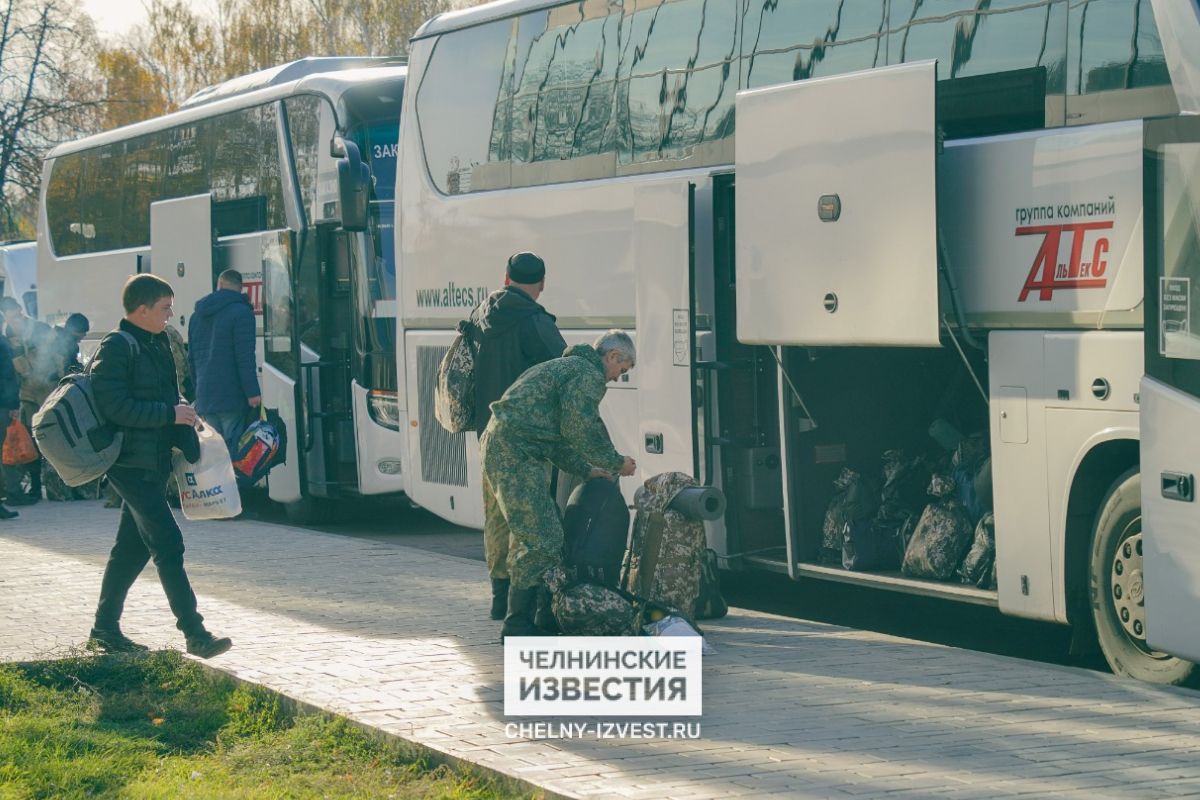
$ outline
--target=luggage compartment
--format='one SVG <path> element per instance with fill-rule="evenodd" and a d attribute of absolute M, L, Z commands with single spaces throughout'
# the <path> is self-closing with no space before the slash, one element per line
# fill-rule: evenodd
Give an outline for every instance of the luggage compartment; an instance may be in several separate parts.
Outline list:
<path fill-rule="evenodd" d="M 900 449 L 910 458 L 923 457 L 931 473 L 950 474 L 955 448 L 947 446 L 946 436 L 974 437 L 987 454 L 988 404 L 975 381 L 977 377 L 986 393 L 987 371 L 982 352 L 969 353 L 970 371 L 954 349 L 880 348 L 782 348 L 781 359 L 789 381 L 780 379 L 783 446 L 776 450 L 783 460 L 781 494 L 775 501 L 775 517 L 790 524 L 761 524 L 769 506 L 752 502 L 768 484 L 754 458 L 726 458 L 725 476 L 731 499 L 728 523 L 734 528 L 744 566 L 790 572 L 797 577 L 815 577 L 995 605 L 996 590 L 960 582 L 956 574 L 943 581 L 909 577 L 897 569 L 851 571 L 821 550 L 826 512 L 838 491 L 835 483 L 845 467 L 869 477 L 877 495 L 882 488 L 883 453 Z M 942 443 L 929 432 L 935 420 Z M 926 496 L 916 514 L 936 499 Z M 972 538 L 979 516 L 970 518 Z M 789 570 L 789 549 L 794 562 Z M 927 487 L 928 476 L 919 485 Z"/>

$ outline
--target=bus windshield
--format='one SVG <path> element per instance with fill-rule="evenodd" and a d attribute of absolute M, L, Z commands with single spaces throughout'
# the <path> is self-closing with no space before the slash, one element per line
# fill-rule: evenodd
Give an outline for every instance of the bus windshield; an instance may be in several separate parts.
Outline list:
<path fill-rule="evenodd" d="M 370 201 L 370 228 L 373 239 L 374 258 L 372 264 L 365 265 L 367 272 L 366 276 L 376 316 L 395 316 L 395 288 L 396 284 L 394 242 L 394 195 L 399 117 L 393 110 L 392 115 L 358 123 L 347 133 L 357 143 L 371 170 L 373 185 Z"/>

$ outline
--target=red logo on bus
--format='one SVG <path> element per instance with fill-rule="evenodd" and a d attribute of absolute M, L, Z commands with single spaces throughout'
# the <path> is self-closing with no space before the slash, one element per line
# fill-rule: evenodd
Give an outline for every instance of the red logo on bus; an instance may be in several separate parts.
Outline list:
<path fill-rule="evenodd" d="M 263 312 L 263 281 L 245 281 L 243 284 L 243 291 L 247 296 L 251 304 L 256 315 L 261 315 Z"/>
<path fill-rule="evenodd" d="M 1042 301 L 1052 300 L 1054 290 L 1104 288 L 1106 284 L 1107 255 L 1109 250 L 1108 236 L 1097 236 L 1094 232 L 1112 229 L 1113 220 L 1053 225 L 1018 227 L 1015 232 L 1017 236 L 1041 234 L 1044 238 L 1018 298 L 1019 302 L 1025 302 L 1031 291 L 1038 291 L 1038 299 Z M 1065 263 L 1058 261 L 1063 235 L 1070 237 L 1071 244 L 1069 261 Z M 1084 261 L 1085 246 L 1090 243 L 1090 260 Z"/>

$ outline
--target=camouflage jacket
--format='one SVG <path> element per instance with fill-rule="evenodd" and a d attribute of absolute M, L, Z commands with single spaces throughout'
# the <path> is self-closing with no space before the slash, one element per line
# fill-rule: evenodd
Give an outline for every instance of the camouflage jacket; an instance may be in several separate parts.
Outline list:
<path fill-rule="evenodd" d="M 599 405 L 606 391 L 604 368 L 600 355 L 589 345 L 574 345 L 566 350 L 563 356 L 531 367 L 491 407 L 493 418 L 488 429 L 522 446 L 533 455 L 550 461 L 564 471 L 585 476 L 592 466 L 615 472 L 623 466 L 624 458 L 615 449 L 599 413 Z"/>

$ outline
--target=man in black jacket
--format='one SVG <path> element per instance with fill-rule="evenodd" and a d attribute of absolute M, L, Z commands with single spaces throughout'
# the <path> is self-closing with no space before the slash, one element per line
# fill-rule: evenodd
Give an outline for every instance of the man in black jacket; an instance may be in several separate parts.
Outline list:
<path fill-rule="evenodd" d="M 555 318 L 537 302 L 545 287 L 545 264 L 541 258 L 531 252 L 519 252 L 508 258 L 504 288 L 490 295 L 471 313 L 471 320 L 479 334 L 479 348 L 474 365 L 476 432 L 482 435 L 491 417 L 490 406 L 530 367 L 563 355 L 566 345 L 555 323 Z M 501 620 L 506 616 L 509 579 L 507 571 L 508 529 L 498 508 L 492 506 L 485 491 L 484 545 L 492 588 L 491 619 Z"/>
<path fill-rule="evenodd" d="M 230 649 L 231 639 L 215 637 L 206 629 L 183 564 L 184 543 L 181 532 L 167 504 L 164 488 L 171 471 L 171 447 L 180 444 L 185 451 L 197 447 L 193 427 L 197 420 L 195 409 L 180 402 L 175 366 L 164 329 L 173 312 L 173 290 L 167 282 L 149 273 L 132 276 L 124 286 L 122 301 L 126 313 L 118 328 L 126 335 L 110 335 L 102 341 L 92 366 L 93 387 L 98 410 L 109 423 L 119 426 L 124 435 L 120 456 L 106 476 L 123 501 L 117 536 L 104 573 L 90 644 L 109 653 L 147 649 L 125 637 L 118 626 L 128 591 L 148 561 L 153 560 L 169 604 L 186 639 L 187 652 L 207 659 Z"/>

